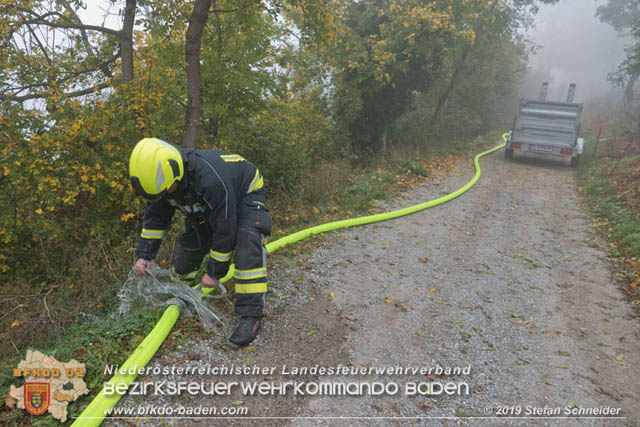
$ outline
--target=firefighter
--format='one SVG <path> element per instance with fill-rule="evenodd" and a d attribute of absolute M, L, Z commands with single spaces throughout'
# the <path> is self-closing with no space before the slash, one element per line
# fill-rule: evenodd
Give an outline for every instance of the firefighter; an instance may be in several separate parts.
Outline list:
<path fill-rule="evenodd" d="M 129 171 L 133 193 L 147 200 L 142 228 L 136 254 L 137 260 L 133 268 L 136 274 L 143 275 L 156 255 L 177 208 L 185 214 L 185 232 L 180 236 L 173 260 L 174 271 L 180 278 L 193 284 L 204 257 L 208 256 L 206 273 L 200 282 L 203 288 L 217 287 L 220 279 L 226 275 L 232 258 L 235 263 L 234 277 L 236 296 L 234 307 L 236 315 L 240 316 L 237 326 L 228 339 L 232 347 L 244 347 L 254 340 L 260 327 L 267 284 L 265 237 L 271 230 L 271 221 L 266 204 L 266 191 L 262 176 L 256 167 L 239 155 L 215 149 L 197 150 L 192 147 L 178 147 L 156 138 L 145 138 L 138 142 L 131 153 Z"/>

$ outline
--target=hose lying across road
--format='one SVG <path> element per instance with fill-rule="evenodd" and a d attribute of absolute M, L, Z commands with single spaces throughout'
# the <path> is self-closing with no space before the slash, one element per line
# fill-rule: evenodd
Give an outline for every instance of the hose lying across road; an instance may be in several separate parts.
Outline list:
<path fill-rule="evenodd" d="M 373 223 L 401 217 L 445 203 L 463 194 L 477 182 L 481 174 L 479 159 L 504 147 L 504 143 L 493 148 L 476 155 L 474 159 L 475 173 L 471 180 L 457 190 L 444 196 L 422 203 L 390 212 L 336 221 L 311 227 L 294 233 L 266 245 L 269 254 L 289 244 L 305 239 L 310 236 L 334 230 Z M 108 381 L 113 384 L 126 384 L 127 388 L 137 376 L 138 369 L 143 368 L 150 360 L 157 351 L 175 324 L 180 314 L 180 308 L 176 305 L 170 305 L 152 330 L 120 368 L 125 374 L 117 373 Z M 116 405 L 122 395 L 118 393 L 106 395 L 103 388 L 100 392 L 75 421 L 72 426 L 99 426 L 108 410 Z M 233 264 L 229 272 L 220 282 L 226 282 L 233 274 Z M 209 293 L 214 288 L 204 289 L 204 293 Z M 501 135 L 505 143 L 507 134 Z"/>

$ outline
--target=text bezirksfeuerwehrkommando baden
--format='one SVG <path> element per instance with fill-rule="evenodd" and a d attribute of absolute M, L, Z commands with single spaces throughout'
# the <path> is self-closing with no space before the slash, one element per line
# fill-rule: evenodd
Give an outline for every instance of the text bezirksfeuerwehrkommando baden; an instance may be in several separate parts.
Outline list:
<path fill-rule="evenodd" d="M 401 384 L 394 381 L 294 381 L 183 381 L 165 381 L 133 382 L 129 385 L 124 382 L 108 382 L 104 384 L 103 393 L 108 396 L 116 394 L 123 395 L 127 393 L 131 395 L 167 395 L 171 396 L 186 394 L 192 395 L 229 396 L 238 391 L 245 395 L 280 395 L 309 396 L 320 395 L 341 396 L 348 395 L 352 396 L 371 395 L 396 395 L 400 393 L 411 396 L 416 395 L 434 396 L 441 395 L 469 395 L 470 391 L 469 383 L 463 382 L 442 382 L 438 381 L 428 382 L 408 382 Z"/>

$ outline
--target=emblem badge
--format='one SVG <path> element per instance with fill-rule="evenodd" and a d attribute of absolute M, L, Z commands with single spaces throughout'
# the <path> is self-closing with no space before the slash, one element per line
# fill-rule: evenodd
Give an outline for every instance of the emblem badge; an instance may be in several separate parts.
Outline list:
<path fill-rule="evenodd" d="M 25 408 L 30 414 L 37 415 L 44 414 L 48 409 L 50 402 L 50 383 L 24 383 L 24 402 Z"/>

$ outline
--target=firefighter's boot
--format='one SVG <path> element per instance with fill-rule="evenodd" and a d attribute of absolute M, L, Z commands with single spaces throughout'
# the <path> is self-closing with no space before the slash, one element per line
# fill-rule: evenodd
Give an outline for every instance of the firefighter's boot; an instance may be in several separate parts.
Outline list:
<path fill-rule="evenodd" d="M 260 328 L 260 317 L 246 316 L 242 316 L 239 321 L 237 327 L 228 339 L 232 347 L 237 348 L 246 346 L 253 341 L 256 337 Z"/>

